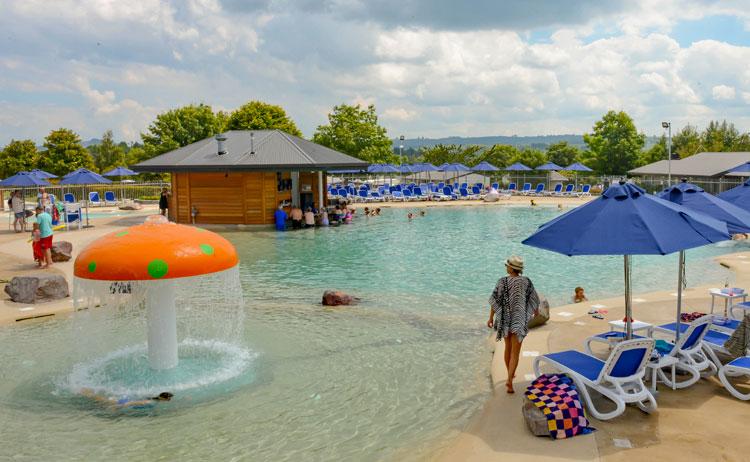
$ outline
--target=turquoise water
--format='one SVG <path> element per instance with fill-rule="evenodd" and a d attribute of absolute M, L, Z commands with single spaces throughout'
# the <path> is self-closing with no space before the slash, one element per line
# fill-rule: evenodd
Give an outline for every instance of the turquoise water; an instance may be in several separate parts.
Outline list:
<path fill-rule="evenodd" d="M 252 380 L 210 398 L 177 392 L 175 402 L 141 413 L 114 413 L 66 396 L 58 384 L 77 367 L 70 350 L 78 335 L 67 318 L 0 329 L 0 362 L 4 370 L 0 382 L 0 427 L 4 432 L 0 456 L 25 460 L 232 460 L 413 460 L 428 456 L 434 448 L 446 444 L 482 405 L 489 391 L 486 317 L 488 297 L 510 253 L 524 256 L 529 276 L 554 305 L 567 301 L 576 285 L 583 285 L 590 297 L 617 295 L 622 292 L 622 259 L 617 257 L 567 257 L 519 245 L 540 224 L 561 213 L 555 208 L 498 207 L 428 208 L 426 216 L 407 221 L 405 210 L 383 210 L 382 217 L 358 217 L 353 225 L 282 233 L 265 230 L 223 233 L 236 245 L 241 257 L 240 273 L 245 300 L 243 347 L 253 355 Z M 675 287 L 677 257 L 634 257 L 634 293 Z M 714 255 L 739 250 L 731 244 L 688 251 L 688 283 L 723 281 L 729 274 L 709 259 Z M 341 289 L 363 299 L 357 307 L 324 308 L 319 303 L 323 289 Z"/>

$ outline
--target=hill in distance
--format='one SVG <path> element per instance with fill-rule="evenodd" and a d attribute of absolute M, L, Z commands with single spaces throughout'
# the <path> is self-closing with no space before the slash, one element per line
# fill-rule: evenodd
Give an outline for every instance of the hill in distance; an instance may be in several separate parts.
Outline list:
<path fill-rule="evenodd" d="M 562 135 L 512 136 L 502 136 L 498 135 L 494 136 L 466 137 L 454 136 L 442 138 L 428 138 L 422 137 L 410 139 L 406 139 L 402 142 L 398 139 L 393 140 L 394 151 L 398 151 L 400 144 L 403 144 L 403 151 L 416 150 L 422 147 L 429 147 L 439 144 L 448 145 L 452 144 L 459 145 L 470 145 L 491 146 L 496 144 L 509 145 L 519 148 L 523 148 L 528 147 L 541 150 L 546 150 L 549 145 L 564 141 L 585 151 L 588 148 L 583 139 L 583 135 L 567 134 Z M 646 149 L 653 145 L 658 141 L 658 137 L 649 136 L 646 140 Z"/>

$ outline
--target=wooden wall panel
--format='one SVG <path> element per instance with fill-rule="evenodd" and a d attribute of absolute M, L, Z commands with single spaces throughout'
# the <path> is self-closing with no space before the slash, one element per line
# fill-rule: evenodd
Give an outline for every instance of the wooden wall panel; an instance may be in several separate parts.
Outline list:
<path fill-rule="evenodd" d="M 191 208 L 190 201 L 190 185 L 188 173 L 176 173 L 172 175 L 173 180 L 172 199 L 171 203 L 175 205 L 175 212 L 174 219 L 179 223 L 191 223 L 191 217 L 190 212 Z"/>
<path fill-rule="evenodd" d="M 191 207 L 196 207 L 198 212 L 195 223 L 224 224 L 233 224 L 244 223 L 243 202 L 243 175 L 239 173 L 189 173 L 190 189 L 189 194 Z"/>

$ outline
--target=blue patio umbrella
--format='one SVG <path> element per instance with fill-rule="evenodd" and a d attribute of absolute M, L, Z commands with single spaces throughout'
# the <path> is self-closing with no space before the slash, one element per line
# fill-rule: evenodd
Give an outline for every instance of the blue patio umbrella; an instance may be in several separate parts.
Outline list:
<path fill-rule="evenodd" d="M 430 163 L 426 162 L 422 163 L 417 163 L 413 165 L 418 166 L 420 172 L 428 172 L 439 171 L 440 169 L 434 165 Z"/>
<path fill-rule="evenodd" d="M 501 170 L 499 169 L 493 165 L 486 161 L 483 161 L 476 165 L 477 166 L 472 167 L 472 171 L 485 172 L 497 171 Z"/>
<path fill-rule="evenodd" d="M 16 174 L 1 181 L 0 182 L 0 187 L 18 187 L 22 188 L 29 187 L 48 186 L 51 184 L 45 179 L 40 177 L 30 172 L 21 171 Z"/>
<path fill-rule="evenodd" d="M 727 173 L 743 173 L 750 172 L 750 162 L 746 162 L 728 171 L 730 172 Z"/>
<path fill-rule="evenodd" d="M 529 171 L 533 170 L 529 167 L 519 162 L 517 162 L 503 169 L 505 171 Z"/>
<path fill-rule="evenodd" d="M 471 172 L 472 170 L 471 168 L 464 165 L 460 163 L 447 163 L 449 164 L 444 164 L 441 169 L 445 172 Z"/>
<path fill-rule="evenodd" d="M 84 168 L 79 168 L 79 169 L 67 175 L 58 183 L 62 185 L 81 185 L 104 184 L 110 184 L 113 182 L 99 174 Z M 90 227 L 89 222 L 88 205 L 88 201 L 86 201 L 86 227 Z"/>
<path fill-rule="evenodd" d="M 559 171 L 564 169 L 560 166 L 552 162 L 548 162 L 535 168 L 534 169 L 534 170 L 545 171 Z"/>
<path fill-rule="evenodd" d="M 568 256 L 581 255 L 624 255 L 626 324 L 627 339 L 632 337 L 632 313 L 630 275 L 630 255 L 662 255 L 730 239 L 726 224 L 704 214 L 648 194 L 642 189 L 632 184 L 622 182 L 608 188 L 600 197 L 563 214 L 543 225 L 532 235 L 525 240 L 523 244 L 557 252 Z"/>
<path fill-rule="evenodd" d="M 718 197 L 743 209 L 750 211 L 750 180 L 747 180 L 740 185 L 718 194 Z"/>
<path fill-rule="evenodd" d="M 29 172 L 30 173 L 40 178 L 44 179 L 57 178 L 58 176 L 40 169 L 34 169 Z"/>
<path fill-rule="evenodd" d="M 728 230 L 730 234 L 745 233 L 750 233 L 750 212 L 740 208 L 722 199 L 708 193 L 698 186 L 689 183 L 684 178 L 680 183 L 665 189 L 657 196 L 661 198 L 699 212 L 726 223 Z M 685 251 L 681 250 L 679 256 L 678 294 L 677 305 L 677 321 L 679 324 L 681 313 L 682 291 L 684 283 Z M 679 338 L 679 331 L 676 336 Z"/>
<path fill-rule="evenodd" d="M 117 167 L 103 174 L 103 176 L 108 177 L 114 177 L 131 176 L 136 175 L 139 173 L 124 167 Z"/>
<path fill-rule="evenodd" d="M 568 171 L 576 171 L 590 172 L 594 171 L 590 168 L 578 162 L 574 163 L 562 169 Z"/>

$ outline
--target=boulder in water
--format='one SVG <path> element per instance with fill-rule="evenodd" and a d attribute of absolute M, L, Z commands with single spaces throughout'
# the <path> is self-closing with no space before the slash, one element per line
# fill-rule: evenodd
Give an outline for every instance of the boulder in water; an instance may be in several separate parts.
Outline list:
<path fill-rule="evenodd" d="M 62 262 L 69 261 L 72 257 L 72 243 L 65 241 L 54 241 L 51 249 L 52 259 L 53 262 Z"/>
<path fill-rule="evenodd" d="M 69 289 L 68 284 L 64 276 L 57 274 L 45 274 L 41 273 L 28 276 L 17 276 L 12 278 L 5 288 L 5 292 L 11 297 L 12 301 L 20 303 L 32 303 L 61 299 L 69 296 Z"/>
<path fill-rule="evenodd" d="M 326 306 L 330 306 L 349 305 L 356 304 L 360 299 L 352 296 L 340 291 L 328 290 L 324 292 L 322 299 L 322 304 Z"/>

